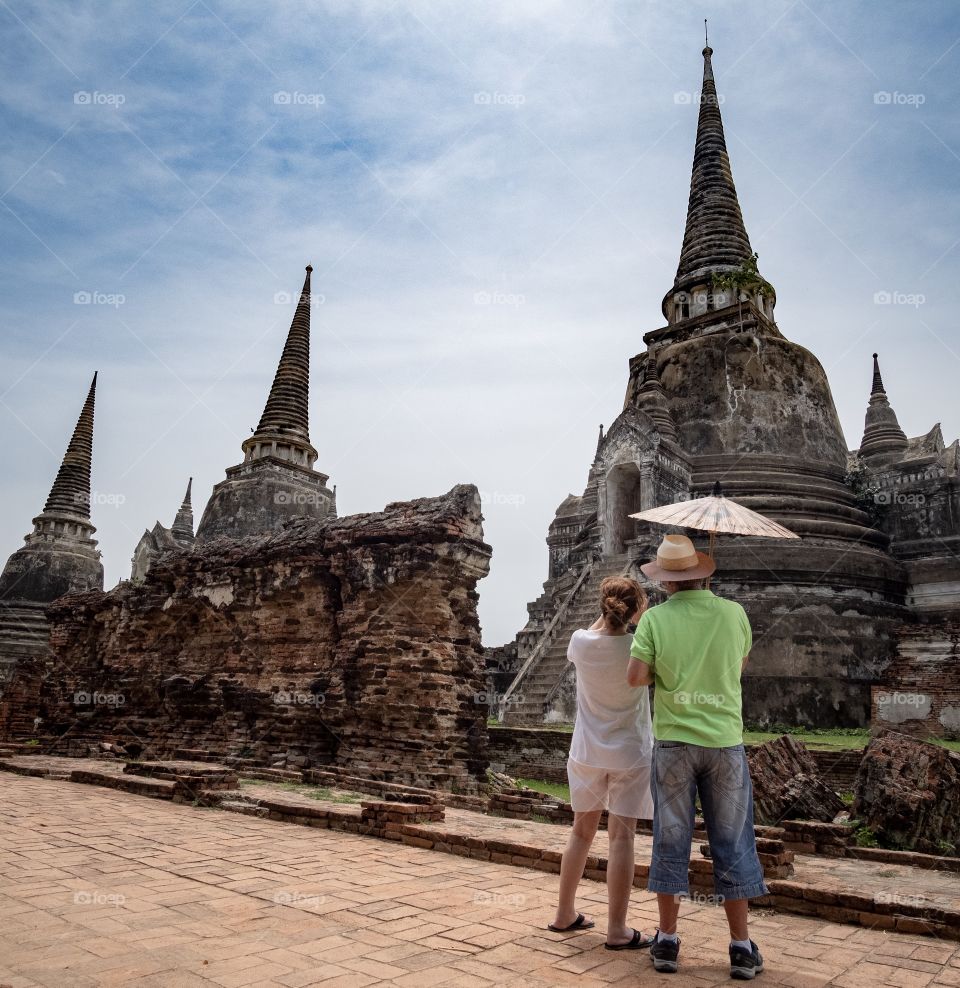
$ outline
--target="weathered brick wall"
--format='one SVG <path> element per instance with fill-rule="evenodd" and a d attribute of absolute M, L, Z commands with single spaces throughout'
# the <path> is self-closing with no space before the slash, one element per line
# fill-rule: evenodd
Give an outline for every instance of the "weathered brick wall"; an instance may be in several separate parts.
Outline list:
<path fill-rule="evenodd" d="M 499 726 L 490 726 L 489 731 L 489 742 L 488 749 L 491 766 L 515 777 L 560 782 L 567 782 L 566 764 L 572 735 L 568 732 Z"/>
<path fill-rule="evenodd" d="M 937 737 L 960 738 L 960 620 L 928 620 L 905 626 L 897 634 L 897 656 L 885 672 L 881 685 L 872 688 L 872 723 L 878 727 L 886 727 L 918 737 Z"/>
<path fill-rule="evenodd" d="M 809 753 L 813 759 L 821 776 L 831 787 L 835 792 L 852 792 L 856 781 L 863 755 L 863 749 L 824 750 L 808 749 Z"/>
<path fill-rule="evenodd" d="M 327 521 L 296 520 L 274 535 L 237 541 L 220 540 L 160 558 L 142 584 L 67 596 L 50 607 L 52 655 L 36 694 L 37 736 L 120 740 L 148 755 L 170 754 L 178 748 L 200 749 L 298 768 L 329 764 L 361 776 L 473 792 L 486 770 L 486 705 L 476 702 L 485 685 L 475 587 L 488 568 L 490 548 L 483 543 L 479 495 L 474 487 L 461 486 L 442 497 L 388 505 L 384 512 Z M 17 711 L 22 724 L 27 698 L 22 696 Z"/>

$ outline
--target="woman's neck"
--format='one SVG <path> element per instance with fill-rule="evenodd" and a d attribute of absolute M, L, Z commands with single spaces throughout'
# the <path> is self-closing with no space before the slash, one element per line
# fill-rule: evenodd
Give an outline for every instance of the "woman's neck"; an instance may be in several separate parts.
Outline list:
<path fill-rule="evenodd" d="M 602 615 L 590 626 L 588 630 L 612 636 L 621 636 L 628 633 L 625 626 L 620 626 L 614 627 L 610 625 L 607 618 Z"/>

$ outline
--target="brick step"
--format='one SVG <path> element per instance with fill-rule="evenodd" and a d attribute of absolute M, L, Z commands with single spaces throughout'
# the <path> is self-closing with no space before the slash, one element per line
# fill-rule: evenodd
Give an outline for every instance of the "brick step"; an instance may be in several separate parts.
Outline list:
<path fill-rule="evenodd" d="M 259 767 L 245 759 L 228 757 L 222 760 L 243 777 L 269 781 L 302 781 L 303 773 L 299 770 L 275 769 Z"/>
<path fill-rule="evenodd" d="M 218 803 L 218 808 L 230 812 L 238 813 L 244 815 L 264 818 L 269 815 L 269 810 L 265 807 L 252 802 L 237 800 L 224 800 Z"/>
<path fill-rule="evenodd" d="M 561 672 L 565 670 L 566 666 L 553 669 L 547 669 L 538 672 L 529 677 L 527 681 L 534 685 L 548 682 L 550 686 L 554 685 L 557 681 Z"/>

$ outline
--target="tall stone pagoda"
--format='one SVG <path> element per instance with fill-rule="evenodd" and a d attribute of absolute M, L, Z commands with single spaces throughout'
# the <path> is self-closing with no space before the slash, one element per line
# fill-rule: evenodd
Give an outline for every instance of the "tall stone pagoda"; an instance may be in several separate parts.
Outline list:
<path fill-rule="evenodd" d="M 180 507 L 170 528 L 165 527 L 158 520 L 152 530 L 145 530 L 134 551 L 131 569 L 131 581 L 142 582 L 154 560 L 164 552 L 192 546 L 195 541 L 193 515 L 191 499 L 192 478 L 190 478 Z"/>
<path fill-rule="evenodd" d="M 745 683 L 745 718 L 752 723 L 860 725 L 870 720 L 873 691 L 896 652 L 904 623 L 910 621 L 908 551 L 891 553 L 891 536 L 900 532 L 881 524 L 870 497 L 851 483 L 848 450 L 823 366 L 811 352 L 786 338 L 775 321 L 776 290 L 759 274 L 733 181 L 711 61 L 712 48 L 706 48 L 687 217 L 676 277 L 661 302 L 665 325 L 644 335 L 645 350 L 631 359 L 623 409 L 605 434 L 602 429 L 583 495 L 565 497 L 548 532 L 549 572 L 543 595 L 529 605 L 529 622 L 505 650 L 518 669 L 501 710 L 508 724 L 572 719 L 574 679 L 565 655 L 570 633 L 595 619 L 599 584 L 604 576 L 625 573 L 642 580 L 637 563 L 651 557 L 666 529 L 630 519 L 630 513 L 710 493 L 718 480 L 725 495 L 784 524 L 802 538 L 790 540 L 721 536 L 717 542 L 718 574 L 711 588 L 744 604 L 754 628 L 755 641 Z M 861 453 L 875 473 L 881 463 L 896 471 L 911 447 L 876 385 Z M 956 457 L 933 437 L 926 446 L 956 476 Z M 960 511 L 941 524 L 958 536 Z M 956 580 L 957 555 L 951 565 Z"/>
<path fill-rule="evenodd" d="M 317 520 L 336 517 L 335 492 L 326 486 L 328 476 L 315 470 L 314 465 L 318 455 L 309 438 L 309 382 L 311 287 L 312 266 L 307 266 L 304 284 L 269 395 L 257 428 L 241 445 L 244 461 L 226 470 L 226 479 L 216 485 L 204 511 L 195 540 L 200 544 L 222 537 L 237 539 L 276 531 L 294 517 L 308 517 Z"/>
<path fill-rule="evenodd" d="M 49 603 L 68 592 L 103 588 L 103 569 L 90 513 L 91 489 L 91 468 L 97 375 L 95 374 L 59 469 L 41 513 L 33 519 L 33 529 L 25 538 L 24 545 L 10 556 L 0 576 L 0 689 L 19 660 L 46 654 L 48 631 L 45 609 Z"/>
<path fill-rule="evenodd" d="M 866 480 L 865 489 L 880 527 L 891 537 L 891 552 L 906 566 L 908 581 L 907 605 L 926 623 L 951 618 L 960 622 L 960 439 L 946 445 L 938 422 L 923 436 L 907 438 L 888 399 L 880 373 L 878 355 L 874 354 L 872 389 L 865 418 L 865 428 L 860 447 L 854 454 Z M 960 694 L 957 695 L 957 715 L 960 723 Z M 956 663 L 960 669 L 960 653 Z"/>

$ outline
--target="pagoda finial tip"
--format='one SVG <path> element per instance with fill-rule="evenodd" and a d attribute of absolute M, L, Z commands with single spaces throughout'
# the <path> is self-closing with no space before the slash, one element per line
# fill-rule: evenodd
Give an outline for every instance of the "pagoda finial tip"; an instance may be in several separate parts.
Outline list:
<path fill-rule="evenodd" d="M 313 270 L 313 266 L 310 264 L 308 264 L 305 269 L 307 273 L 311 273 Z"/>

